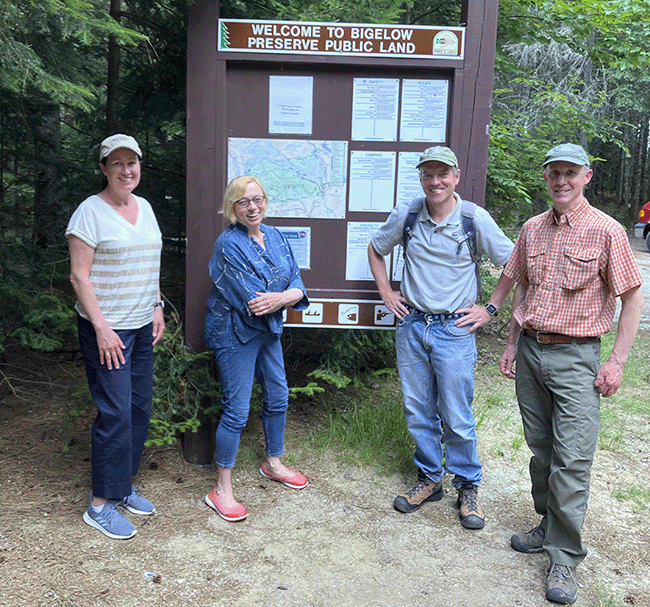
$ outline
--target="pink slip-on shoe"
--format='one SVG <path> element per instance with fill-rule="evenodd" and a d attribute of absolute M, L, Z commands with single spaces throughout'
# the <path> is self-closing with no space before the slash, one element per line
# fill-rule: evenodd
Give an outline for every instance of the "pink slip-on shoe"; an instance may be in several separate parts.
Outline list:
<path fill-rule="evenodd" d="M 265 477 L 283 484 L 288 487 L 295 489 L 303 489 L 309 484 L 309 480 L 298 472 L 289 469 L 290 475 L 284 476 L 280 476 L 273 473 L 269 468 L 265 462 L 263 462 L 260 468 L 260 473 Z"/>
<path fill-rule="evenodd" d="M 248 512 L 242 505 L 238 503 L 234 506 L 230 507 L 225 507 L 220 500 L 215 489 L 213 488 L 210 493 L 206 495 L 204 500 L 207 505 L 214 510 L 225 520 L 231 522 L 241 521 L 248 516 Z"/>

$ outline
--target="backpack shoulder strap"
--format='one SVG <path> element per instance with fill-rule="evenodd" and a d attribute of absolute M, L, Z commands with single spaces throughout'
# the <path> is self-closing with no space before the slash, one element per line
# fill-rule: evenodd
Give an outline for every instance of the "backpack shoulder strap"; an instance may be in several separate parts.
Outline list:
<path fill-rule="evenodd" d="M 474 219 L 477 204 L 463 199 L 461 209 L 461 219 L 462 229 L 466 239 L 471 258 L 475 266 L 475 271 L 477 283 L 477 292 L 479 301 L 482 303 L 482 288 L 480 272 L 480 267 L 482 256 L 478 252 L 477 237 Z"/>
<path fill-rule="evenodd" d="M 408 243 L 412 237 L 413 233 L 413 229 L 419 215 L 422 209 L 422 205 L 420 205 L 408 212 L 404 226 L 402 238 L 402 249 L 403 257 L 406 258 L 406 251 Z"/>

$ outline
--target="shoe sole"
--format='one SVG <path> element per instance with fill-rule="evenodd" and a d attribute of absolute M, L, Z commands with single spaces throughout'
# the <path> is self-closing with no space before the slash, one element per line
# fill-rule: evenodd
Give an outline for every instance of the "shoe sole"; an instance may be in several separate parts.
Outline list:
<path fill-rule="evenodd" d="M 280 483 L 290 488 L 299 490 L 303 489 L 309 485 L 309 481 L 302 485 L 296 485 L 282 479 L 283 478 L 272 476 L 264 472 L 264 470 L 260 467 L 259 472 L 265 477 L 269 479 Z"/>
<path fill-rule="evenodd" d="M 557 597 L 552 594 L 547 592 L 546 597 L 549 601 L 560 604 L 574 604 L 577 600 L 577 593 L 575 597 Z"/>
<path fill-rule="evenodd" d="M 85 523 L 94 528 L 100 531 L 109 538 L 114 539 L 123 540 L 132 538 L 137 532 L 136 528 L 133 531 L 133 533 L 127 536 L 123 536 L 114 534 L 108 531 L 103 527 L 96 521 L 89 516 L 87 512 L 84 512 L 83 519 Z"/>
<path fill-rule="evenodd" d="M 441 486 L 428 497 L 418 504 L 413 505 L 409 504 L 406 498 L 398 502 L 399 498 L 404 496 L 398 496 L 393 503 L 393 507 L 397 510 L 403 513 L 411 513 L 421 508 L 426 502 L 433 501 L 439 501 L 443 498 L 444 492 L 443 487 Z"/>
<path fill-rule="evenodd" d="M 130 512 L 134 514 L 145 516 L 151 516 L 155 514 L 156 514 L 156 512 L 155 507 L 153 511 L 146 512 L 148 511 L 141 511 L 136 509 L 123 502 L 120 504 L 127 509 Z"/>
<path fill-rule="evenodd" d="M 245 514 L 238 517 L 231 517 L 227 516 L 219 510 L 213 502 L 209 499 L 208 495 L 205 496 L 204 501 L 208 507 L 215 511 L 218 515 L 226 521 L 231 522 L 235 522 L 243 520 L 247 518 L 248 512 Z"/>

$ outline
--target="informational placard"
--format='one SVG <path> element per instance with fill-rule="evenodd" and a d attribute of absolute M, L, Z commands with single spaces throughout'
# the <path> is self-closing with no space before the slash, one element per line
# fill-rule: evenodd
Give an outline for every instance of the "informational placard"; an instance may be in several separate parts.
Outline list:
<path fill-rule="evenodd" d="M 394 199 L 396 152 L 369 151 L 350 151 L 350 180 L 348 210 L 355 212 L 390 212 L 393 207 Z"/>
<path fill-rule="evenodd" d="M 290 244 L 294 257 L 300 269 L 311 269 L 311 227 L 298 227 L 280 226 L 278 228 Z"/>
<path fill-rule="evenodd" d="M 269 80 L 269 132 L 275 134 L 298 134 L 311 135 L 313 118 L 313 77 L 307 76 L 300 77 L 294 76 L 278 76 L 270 75 Z"/>
<path fill-rule="evenodd" d="M 402 203 L 409 202 L 415 198 L 423 196 L 423 192 L 420 184 L 419 173 L 417 166 L 421 154 L 418 152 L 399 152 L 398 157 L 397 189 L 396 196 L 396 205 Z"/>
<path fill-rule="evenodd" d="M 353 82 L 352 122 L 351 135 L 352 141 L 396 141 L 397 135 L 399 96 L 399 79 L 355 78 Z"/>
<path fill-rule="evenodd" d="M 383 224 L 380 222 L 347 222 L 347 229 L 346 256 L 346 280 L 363 281 L 374 281 L 368 262 L 368 245 L 373 233 Z"/>
<path fill-rule="evenodd" d="M 445 143 L 447 133 L 447 116 L 449 85 L 447 80 L 423 80 L 405 79 L 402 84 L 402 95 L 400 129 L 400 141 L 407 141 L 431 143 Z"/>

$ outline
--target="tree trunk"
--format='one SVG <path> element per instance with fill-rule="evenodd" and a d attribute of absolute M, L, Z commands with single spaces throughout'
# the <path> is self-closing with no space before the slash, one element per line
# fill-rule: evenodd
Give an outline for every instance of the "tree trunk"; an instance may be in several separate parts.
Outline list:
<path fill-rule="evenodd" d="M 60 195 L 61 187 L 59 164 L 61 153 L 60 109 L 59 105 L 46 98 L 34 98 L 31 103 L 30 115 L 33 126 L 34 150 L 34 179 L 35 183 L 34 198 L 34 218 L 33 239 L 39 246 L 44 247 L 61 244 L 67 220 L 67 212 L 63 207 Z"/>
<path fill-rule="evenodd" d="M 120 49 L 114 37 L 110 35 L 108 43 L 108 68 L 107 91 L 106 124 L 106 131 L 107 135 L 111 135 L 120 131 L 119 108 L 119 89 L 120 67 Z M 110 16 L 119 23 L 121 19 L 121 0 L 111 0 L 110 5 Z"/>

